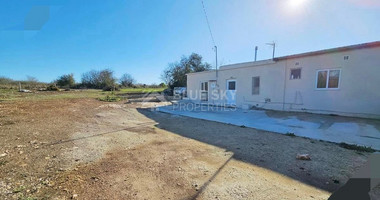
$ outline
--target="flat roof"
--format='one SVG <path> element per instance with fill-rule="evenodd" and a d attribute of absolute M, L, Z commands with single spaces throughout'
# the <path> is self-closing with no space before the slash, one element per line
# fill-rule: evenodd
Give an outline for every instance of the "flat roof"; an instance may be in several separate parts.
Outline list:
<path fill-rule="evenodd" d="M 334 48 L 322 50 L 314 51 L 303 53 L 285 56 L 279 57 L 275 57 L 274 59 L 275 61 L 280 60 L 290 59 L 294 58 L 298 58 L 302 57 L 319 55 L 324 54 L 330 53 L 347 51 L 352 50 L 368 48 L 379 47 L 380 45 L 380 41 L 374 41 L 376 42 L 372 42 L 359 44 L 347 46 Z"/>
<path fill-rule="evenodd" d="M 251 66 L 256 66 L 268 64 L 272 64 L 273 62 L 289 59 L 305 57 L 309 56 L 313 56 L 331 53 L 348 51 L 352 50 L 369 48 L 380 47 L 380 41 L 377 41 L 373 42 L 365 43 L 353 45 L 334 48 L 322 50 L 314 51 L 303 53 L 290 55 L 286 56 L 276 57 L 273 59 L 247 62 L 224 65 L 223 65 L 219 67 L 219 70 L 227 70 Z M 204 73 L 211 72 L 215 72 L 215 70 L 211 70 L 209 71 L 203 71 L 203 72 Z M 192 73 L 187 73 L 189 74 L 193 74 L 202 73 L 202 72 L 194 72 Z"/>

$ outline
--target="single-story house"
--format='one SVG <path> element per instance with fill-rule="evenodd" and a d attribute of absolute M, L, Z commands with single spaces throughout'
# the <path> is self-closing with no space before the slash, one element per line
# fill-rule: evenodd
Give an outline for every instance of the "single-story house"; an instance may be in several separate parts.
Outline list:
<path fill-rule="evenodd" d="M 187 97 L 192 101 L 198 103 L 205 103 L 220 106 L 234 106 L 246 109 L 254 108 L 289 111 L 295 111 L 363 117 L 380 119 L 380 41 L 324 50 L 279 57 L 269 60 L 241 63 L 222 66 L 218 70 L 214 70 L 187 74 Z"/>

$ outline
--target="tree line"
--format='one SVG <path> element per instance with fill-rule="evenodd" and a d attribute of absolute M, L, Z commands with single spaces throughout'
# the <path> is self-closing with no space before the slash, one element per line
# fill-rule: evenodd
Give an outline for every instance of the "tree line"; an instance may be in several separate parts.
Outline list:
<path fill-rule="evenodd" d="M 55 82 L 58 87 L 65 88 L 81 88 L 100 89 L 108 91 L 111 90 L 117 90 L 123 87 L 127 88 L 148 87 L 166 87 L 165 83 L 158 84 L 160 85 L 154 84 L 149 84 L 151 85 L 137 83 L 133 76 L 127 73 L 123 74 L 118 80 L 114 75 L 114 72 L 110 69 L 105 69 L 103 70 L 93 70 L 86 72 L 82 74 L 80 83 L 76 83 L 73 74 L 68 74 L 60 76 Z"/>
<path fill-rule="evenodd" d="M 27 80 L 23 81 L 17 81 L 4 77 L 0 77 L 0 87 L 18 87 L 19 82 L 27 89 L 33 89 L 46 87 L 51 88 L 57 87 L 65 89 L 79 89 L 84 88 L 110 90 L 116 90 L 122 87 L 167 87 L 171 89 L 175 87 L 186 87 L 187 81 L 186 74 L 196 72 L 206 71 L 211 69 L 211 65 L 203 60 L 202 56 L 196 53 L 193 53 L 188 56 L 183 56 L 178 62 L 169 63 L 167 68 L 162 71 L 161 78 L 163 82 L 159 85 L 153 84 L 150 85 L 137 83 L 133 76 L 127 73 L 123 74 L 118 80 L 115 76 L 114 73 L 111 69 L 93 70 L 83 73 L 80 82 L 76 82 L 73 73 L 61 75 L 50 84 L 39 82 L 35 77 L 27 76 Z"/>
<path fill-rule="evenodd" d="M 61 75 L 57 79 L 50 83 L 39 82 L 36 78 L 31 76 L 27 76 L 27 80 L 19 81 L 15 80 L 5 77 L 0 77 L 0 88 L 11 88 L 15 89 L 19 87 L 20 83 L 24 89 L 31 89 L 48 88 L 48 90 L 58 90 L 58 88 L 67 89 L 100 89 L 108 91 L 111 90 L 117 90 L 124 87 L 134 87 L 132 88 L 148 87 L 153 88 L 166 87 L 165 83 L 157 84 L 145 84 L 137 83 L 133 76 L 127 73 L 123 74 L 119 79 L 116 78 L 113 71 L 109 69 L 102 70 L 93 70 L 83 73 L 81 77 L 81 82 L 76 82 L 75 78 L 73 73 Z"/>

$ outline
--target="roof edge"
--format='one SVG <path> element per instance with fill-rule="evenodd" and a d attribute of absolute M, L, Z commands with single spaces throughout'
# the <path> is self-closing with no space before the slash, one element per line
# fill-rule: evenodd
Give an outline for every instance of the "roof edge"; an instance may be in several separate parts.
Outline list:
<path fill-rule="evenodd" d="M 314 51 L 303 53 L 290 55 L 286 56 L 278 57 L 274 58 L 275 61 L 284 60 L 288 59 L 304 57 L 311 56 L 320 55 L 329 53 L 340 52 L 348 51 L 352 50 L 369 48 L 380 47 L 380 41 L 377 41 L 373 42 L 365 43 L 353 45 L 340 47 L 327 49 L 322 50 Z"/>

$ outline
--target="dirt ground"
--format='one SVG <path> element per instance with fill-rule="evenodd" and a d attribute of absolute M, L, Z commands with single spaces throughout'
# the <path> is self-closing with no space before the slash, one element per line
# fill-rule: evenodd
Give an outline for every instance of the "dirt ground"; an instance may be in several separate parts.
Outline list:
<path fill-rule="evenodd" d="M 337 144 L 296 137 L 292 137 L 253 129 L 160 113 L 140 104 L 108 103 L 85 98 L 83 99 L 60 99 L 33 101 L 14 101 L 0 102 L 0 199 L 227 199 L 327 199 L 331 193 L 343 185 L 354 172 L 365 163 L 369 154 L 340 148 Z M 311 161 L 300 161 L 295 158 L 298 153 L 307 153 L 311 155 Z"/>

